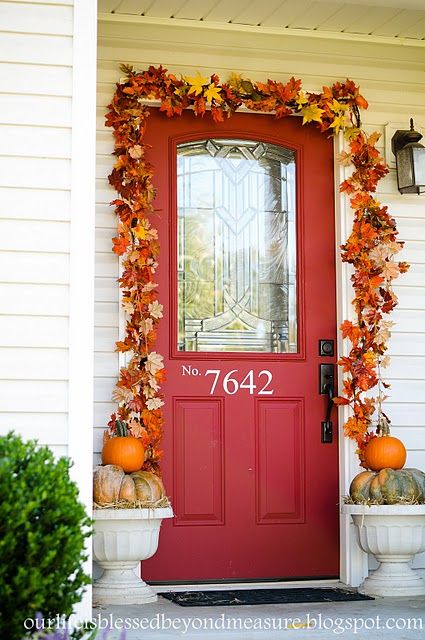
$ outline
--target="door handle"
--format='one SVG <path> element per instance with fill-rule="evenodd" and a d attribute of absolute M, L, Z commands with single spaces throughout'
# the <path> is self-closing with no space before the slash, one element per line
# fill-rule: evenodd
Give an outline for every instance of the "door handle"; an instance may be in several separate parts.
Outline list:
<path fill-rule="evenodd" d="M 333 437 L 333 428 L 331 420 L 331 412 L 333 407 L 334 387 L 334 364 L 320 364 L 319 375 L 319 388 L 320 394 L 327 396 L 327 403 L 325 416 L 325 420 L 321 422 L 321 443 L 332 443 Z"/>

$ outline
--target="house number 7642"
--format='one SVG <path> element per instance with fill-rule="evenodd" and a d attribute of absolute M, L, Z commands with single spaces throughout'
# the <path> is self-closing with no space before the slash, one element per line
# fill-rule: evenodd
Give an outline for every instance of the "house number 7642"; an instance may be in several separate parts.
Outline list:
<path fill-rule="evenodd" d="M 207 369 L 204 374 L 205 377 L 211 376 L 210 396 L 214 394 L 221 388 L 227 395 L 234 395 L 242 390 L 247 390 L 251 396 L 255 393 L 259 395 L 273 395 L 273 390 L 271 387 L 273 376 L 269 370 L 262 370 L 256 374 L 251 368 L 246 374 L 240 373 L 238 369 L 234 369 L 224 374 L 221 369 Z M 187 365 L 182 367 L 182 375 L 198 376 L 203 374 L 197 368 Z"/>

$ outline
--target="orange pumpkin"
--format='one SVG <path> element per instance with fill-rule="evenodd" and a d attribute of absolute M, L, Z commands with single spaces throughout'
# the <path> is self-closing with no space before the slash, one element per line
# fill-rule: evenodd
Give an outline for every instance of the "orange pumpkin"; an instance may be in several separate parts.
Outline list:
<path fill-rule="evenodd" d="M 364 458 L 365 466 L 373 471 L 378 471 L 389 468 L 394 470 L 403 468 L 406 461 L 406 450 L 404 445 L 398 438 L 388 435 L 382 435 L 382 436 L 371 439 L 367 445 L 364 452 Z"/>
<path fill-rule="evenodd" d="M 145 450 L 141 439 L 130 436 L 109 437 L 104 443 L 102 451 L 102 464 L 107 465 L 116 465 L 120 467 L 126 472 L 134 472 L 140 470 L 143 465 L 144 461 Z"/>
<path fill-rule="evenodd" d="M 130 475 L 125 474 L 122 468 L 116 465 L 95 466 L 93 473 L 93 501 L 99 505 L 106 505 L 124 501 L 131 503 L 139 502 L 144 503 L 154 503 L 165 497 L 165 491 L 161 479 L 151 472 L 141 471 L 135 472 Z"/>

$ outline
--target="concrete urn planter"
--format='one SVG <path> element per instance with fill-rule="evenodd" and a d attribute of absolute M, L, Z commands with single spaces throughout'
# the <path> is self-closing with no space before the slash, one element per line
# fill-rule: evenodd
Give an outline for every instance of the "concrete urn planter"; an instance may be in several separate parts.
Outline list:
<path fill-rule="evenodd" d="M 342 506 L 342 512 L 351 515 L 356 529 L 358 542 L 363 551 L 373 554 L 380 565 L 359 587 L 359 592 L 373 596 L 420 596 L 425 595 L 425 581 L 411 568 L 410 563 L 415 554 L 425 551 L 425 505 L 377 505 L 347 504 Z"/>
<path fill-rule="evenodd" d="M 99 604 L 142 604 L 157 601 L 157 594 L 141 579 L 136 574 L 140 561 L 145 560 L 153 556 L 157 550 L 161 524 L 163 519 L 173 517 L 173 510 L 169 507 L 164 508 L 104 509 L 94 509 L 94 516 L 93 554 L 96 561 L 104 571 L 101 577 L 94 582 L 93 593 L 94 601 Z"/>

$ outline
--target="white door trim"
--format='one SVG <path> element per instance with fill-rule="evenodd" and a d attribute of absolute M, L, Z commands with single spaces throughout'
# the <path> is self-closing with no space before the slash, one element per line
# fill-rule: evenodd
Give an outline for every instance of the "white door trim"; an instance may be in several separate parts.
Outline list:
<path fill-rule="evenodd" d="M 90 516 L 92 511 L 93 425 L 93 364 L 94 342 L 94 285 L 95 223 L 96 99 L 97 29 L 97 0 L 74 0 L 73 43 L 72 137 L 70 260 L 69 358 L 68 454 L 73 461 L 72 476 L 79 486 L 80 498 Z M 79 619 L 88 619 L 92 616 L 91 589 L 90 585 L 75 612 Z M 85 565 L 86 573 L 91 574 L 91 538 L 87 542 L 88 560 Z"/>
<path fill-rule="evenodd" d="M 334 136 L 334 169 L 335 191 L 335 231 L 337 318 L 337 352 L 338 358 L 348 353 L 348 341 L 343 341 L 339 328 L 344 320 L 353 318 L 353 307 L 351 301 L 353 294 L 350 280 L 351 268 L 347 263 L 342 262 L 340 245 L 345 242 L 351 231 L 353 214 L 346 195 L 340 192 L 339 188 L 342 181 L 351 174 L 351 167 L 345 167 L 338 163 L 337 156 L 345 147 L 343 135 Z M 362 551 L 357 543 L 354 527 L 350 516 L 340 514 L 340 581 L 353 587 L 358 586 L 368 574 L 368 555 Z M 339 407 L 339 489 L 340 501 L 348 493 L 351 480 L 360 470 L 355 455 L 355 445 L 344 436 L 343 425 L 349 415 L 349 409 L 345 407 Z M 342 388 L 342 370 L 338 366 L 338 389 Z"/>

